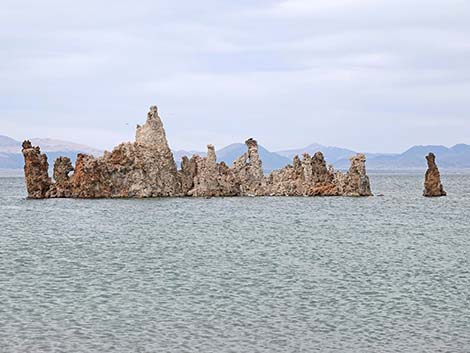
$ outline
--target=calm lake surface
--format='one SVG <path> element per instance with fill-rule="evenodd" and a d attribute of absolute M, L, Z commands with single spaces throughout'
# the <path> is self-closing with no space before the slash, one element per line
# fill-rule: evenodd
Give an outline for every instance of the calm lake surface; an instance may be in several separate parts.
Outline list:
<path fill-rule="evenodd" d="M 372 192 L 386 196 L 359 199 L 347 198 L 243 198 L 124 200 L 27 200 L 22 178 L 0 178 L 0 352 L 375 352 L 470 352 L 470 175 L 444 175 L 443 182 L 449 197 L 437 199 L 421 198 L 423 175 L 371 175 Z"/>

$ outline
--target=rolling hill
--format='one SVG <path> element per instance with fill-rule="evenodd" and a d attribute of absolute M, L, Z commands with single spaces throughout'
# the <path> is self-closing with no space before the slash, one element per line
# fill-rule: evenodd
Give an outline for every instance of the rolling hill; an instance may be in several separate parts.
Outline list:
<path fill-rule="evenodd" d="M 84 153 L 98 156 L 103 153 L 101 150 L 87 146 L 66 141 L 43 138 L 30 139 L 33 145 L 41 146 L 41 151 L 47 154 L 50 167 L 52 166 L 55 159 L 60 156 L 65 156 L 70 158 L 74 164 L 78 153 Z M 21 150 L 22 146 L 21 142 L 4 135 L 0 135 L 0 170 L 4 170 L 2 174 L 21 174 L 21 170 L 23 169 L 24 162 Z"/>
<path fill-rule="evenodd" d="M 383 153 L 365 153 L 367 158 L 367 168 L 370 170 L 425 170 L 427 165 L 425 157 L 430 151 L 436 155 L 438 164 L 441 169 L 470 169 L 470 145 L 462 144 L 458 144 L 450 148 L 440 145 L 414 146 L 402 153 L 389 154 Z M 317 151 L 322 151 L 328 164 L 332 164 L 337 169 L 349 169 L 349 157 L 356 154 L 357 152 L 344 148 L 323 146 L 318 144 L 313 144 L 300 149 L 281 151 L 276 153 L 290 157 L 297 155 L 301 155 L 306 152 L 312 155 Z"/>
<path fill-rule="evenodd" d="M 271 152 L 262 146 L 260 144 L 258 147 L 260 157 L 262 161 L 263 165 L 263 169 L 266 171 L 270 171 L 281 168 L 291 163 L 292 160 L 284 156 L 282 156 L 277 153 Z M 216 151 L 218 161 L 224 161 L 227 165 L 231 166 L 235 160 L 244 154 L 247 150 L 246 145 L 241 143 L 236 143 L 225 147 L 220 150 Z"/>
<path fill-rule="evenodd" d="M 288 157 L 291 161 L 295 155 L 302 156 L 305 152 L 313 156 L 316 152 L 321 151 L 324 155 L 327 162 L 334 165 L 336 162 L 348 158 L 353 155 L 357 153 L 353 151 L 345 148 L 325 146 L 315 143 L 299 149 L 286 150 L 282 151 L 277 151 L 276 153 L 282 156 Z"/>
<path fill-rule="evenodd" d="M 288 164 L 291 163 L 291 159 L 270 151 L 259 144 L 259 151 L 260 157 L 263 163 L 263 169 L 267 172 L 277 169 L 279 169 Z M 245 144 L 241 143 L 233 143 L 219 150 L 216 150 L 217 159 L 218 163 L 224 161 L 227 165 L 231 166 L 235 160 L 244 154 L 247 150 Z M 184 155 L 190 157 L 195 154 L 202 156 L 206 156 L 206 152 L 190 151 L 179 150 L 173 152 L 178 167 L 181 163 L 181 159 Z"/>
<path fill-rule="evenodd" d="M 436 156 L 438 165 L 441 169 L 466 169 L 470 168 L 470 145 L 463 144 L 459 144 L 449 148 L 441 145 L 418 146 L 412 147 L 403 153 L 396 155 L 369 155 L 367 165 L 369 169 L 399 169 L 425 169 L 427 165 L 426 162 L 425 157 L 429 152 L 433 152 Z"/>
<path fill-rule="evenodd" d="M 402 153 L 391 154 L 373 153 L 366 153 L 368 170 L 388 170 L 392 171 L 399 170 L 415 170 L 424 171 L 426 167 L 425 155 L 431 152 L 436 154 L 438 166 L 442 169 L 456 170 L 461 169 L 470 169 L 470 145 L 464 144 L 458 144 L 450 148 L 440 145 L 414 146 Z M 265 172 L 269 172 L 283 167 L 292 163 L 292 158 L 296 155 L 301 156 L 304 152 L 312 155 L 319 150 L 323 153 L 328 164 L 332 164 L 337 169 L 349 169 L 349 158 L 357 153 L 352 150 L 338 147 L 324 146 L 317 144 L 312 144 L 302 148 L 272 152 L 259 144 L 259 151 Z M 31 139 L 34 145 L 39 145 L 42 151 L 47 153 L 50 167 L 58 156 L 66 156 L 71 158 L 74 164 L 77 153 L 85 153 L 97 156 L 101 155 L 102 151 L 88 146 L 66 141 L 43 138 Z M 0 135 L 0 168 L 1 174 L 20 174 L 23 167 L 23 157 L 21 153 L 21 143 L 7 136 Z M 235 160 L 246 152 L 246 146 L 242 143 L 234 143 L 216 151 L 218 162 L 224 161 L 227 165 L 231 166 Z M 178 150 L 174 152 L 175 160 L 179 166 L 183 155 L 190 157 L 194 154 L 205 156 L 206 152 Z"/>

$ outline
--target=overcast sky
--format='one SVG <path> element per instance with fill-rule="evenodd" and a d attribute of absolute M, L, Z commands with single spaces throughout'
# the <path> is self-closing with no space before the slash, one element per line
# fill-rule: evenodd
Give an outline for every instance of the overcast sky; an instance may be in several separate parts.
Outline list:
<path fill-rule="evenodd" d="M 65 139 L 101 148 L 109 148 L 122 141 L 133 139 L 135 124 L 144 122 L 149 105 L 157 104 L 172 148 L 204 150 L 208 142 L 220 147 L 252 137 L 271 150 L 299 147 L 315 142 L 373 152 L 400 152 L 414 144 L 443 144 L 470 143 L 470 0 L 222 0 L 124 1 L 2 0 L 0 12 L 0 133 L 16 138 L 45 137 Z"/>

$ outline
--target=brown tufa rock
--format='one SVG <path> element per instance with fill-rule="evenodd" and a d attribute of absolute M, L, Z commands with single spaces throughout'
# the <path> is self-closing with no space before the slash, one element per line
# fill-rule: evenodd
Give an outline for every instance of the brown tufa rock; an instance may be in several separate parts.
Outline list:
<path fill-rule="evenodd" d="M 355 156 L 350 158 L 351 165 L 349 171 L 344 175 L 339 172 L 335 174 L 334 178 L 334 182 L 337 186 L 339 194 L 345 196 L 372 196 L 370 185 L 370 180 L 366 173 L 366 165 L 365 167 L 366 158 L 364 154 L 358 154 Z"/>
<path fill-rule="evenodd" d="M 245 196 L 263 196 L 266 192 L 265 180 L 262 167 L 262 162 L 259 156 L 258 147 L 258 142 L 250 137 L 245 143 L 247 147 L 247 152 L 236 160 L 233 164 L 232 170 L 235 175 L 235 179 L 240 183 L 240 195 Z"/>
<path fill-rule="evenodd" d="M 196 160 L 200 156 L 193 156 L 190 160 L 187 156 L 183 156 L 181 163 L 181 169 L 178 174 L 179 176 L 183 194 L 187 196 L 192 189 L 193 189 L 194 185 L 194 181 L 197 171 L 197 164 Z"/>
<path fill-rule="evenodd" d="M 194 157 L 196 172 L 193 178 L 194 187 L 187 194 L 191 196 L 202 197 L 222 196 L 218 180 L 219 177 L 216 159 L 215 149 L 213 145 L 207 145 L 207 157 L 202 158 L 198 156 Z"/>
<path fill-rule="evenodd" d="M 435 156 L 433 153 L 429 153 L 426 157 L 427 162 L 428 166 L 428 169 L 425 175 L 425 179 L 424 188 L 425 186 L 424 195 L 426 197 L 438 197 L 447 195 L 441 183 L 439 170 L 435 162 Z"/>
<path fill-rule="evenodd" d="M 49 197 L 49 191 L 52 183 L 48 173 L 48 169 L 49 167 L 46 154 L 41 154 L 39 147 L 33 147 L 29 140 L 23 142 L 22 147 L 23 147 L 22 152 L 24 157 L 25 163 L 24 169 L 26 185 L 28 194 L 28 198 L 39 199 Z"/>
<path fill-rule="evenodd" d="M 305 175 L 310 175 L 311 171 L 311 165 L 309 164 L 310 160 L 305 164 L 306 159 L 304 155 L 304 160 L 302 163 L 299 157 L 295 156 L 293 160 L 293 165 L 289 165 L 277 171 L 273 171 L 268 178 L 267 185 L 268 195 L 273 196 L 303 196 L 307 195 L 305 185 L 309 183 L 305 180 Z"/>
<path fill-rule="evenodd" d="M 371 196 L 370 183 L 365 170 L 365 155 L 358 155 L 351 158 L 351 166 L 349 171 L 345 174 L 339 172 L 335 173 L 332 167 L 327 168 L 322 152 L 318 152 L 312 157 L 305 153 L 301 162 L 298 156 L 294 157 L 293 165 L 289 165 L 278 171 L 271 172 L 267 184 L 268 194 L 274 196 Z"/>
<path fill-rule="evenodd" d="M 70 187 L 71 188 L 70 182 L 70 178 L 69 173 L 73 171 L 74 169 L 71 162 L 70 158 L 66 157 L 58 157 L 54 163 L 53 175 L 55 182 L 55 190 L 53 191 L 56 197 L 71 197 Z"/>
<path fill-rule="evenodd" d="M 41 154 L 38 147 L 32 147 L 29 141 L 25 141 L 23 148 L 26 181 L 29 198 L 65 197 L 86 198 L 155 197 L 173 197 L 184 196 L 203 197 L 236 196 L 371 196 L 370 186 L 365 167 L 365 155 L 359 155 L 351 158 L 351 167 L 347 174 L 335 173 L 332 167 L 328 168 L 322 153 L 318 152 L 312 157 L 305 153 L 302 160 L 296 155 L 292 164 L 273 172 L 268 176 L 264 176 L 257 142 L 253 139 L 246 140 L 247 152 L 235 161 L 231 168 L 222 162 L 218 164 L 214 146 L 208 144 L 206 157 L 194 156 L 190 159 L 183 156 L 180 172 L 177 170 L 173 155 L 168 144 L 162 122 L 158 114 L 157 107 L 152 106 L 148 114 L 146 124 L 137 127 L 135 143 L 122 143 L 111 152 L 105 152 L 102 157 L 96 158 L 90 155 L 78 154 L 75 169 L 69 158 L 63 157 L 56 159 L 54 166 L 54 183 L 48 176 L 47 156 Z"/>
<path fill-rule="evenodd" d="M 217 163 L 215 149 L 213 145 L 207 145 L 207 157 L 193 156 L 188 165 L 187 159 L 183 158 L 181 174 L 186 196 L 203 197 L 240 196 L 240 184 L 233 172 L 224 162 Z M 187 185 L 192 185 L 192 188 L 188 190 Z"/>
<path fill-rule="evenodd" d="M 145 124 L 137 128 L 136 143 L 125 143 L 118 146 L 111 152 L 105 152 L 104 156 L 97 158 L 83 154 L 78 155 L 74 172 L 69 178 L 69 174 L 73 169 L 69 160 L 61 158 L 56 161 L 54 171 L 55 183 L 51 182 L 47 174 L 47 159 L 45 155 L 41 155 L 38 149 L 31 148 L 26 140 L 23 152 L 25 159 L 25 172 L 29 197 L 39 198 L 52 197 L 98 198 L 119 197 L 139 197 L 182 196 L 182 189 L 180 179 L 173 156 L 166 139 L 165 132 L 156 107 L 151 107 Z"/>

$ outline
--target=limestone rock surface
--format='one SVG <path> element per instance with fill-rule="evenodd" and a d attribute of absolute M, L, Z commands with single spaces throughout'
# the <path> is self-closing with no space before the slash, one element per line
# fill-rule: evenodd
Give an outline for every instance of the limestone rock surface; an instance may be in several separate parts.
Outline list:
<path fill-rule="evenodd" d="M 55 184 L 51 189 L 51 193 L 56 197 L 71 197 L 70 172 L 74 171 L 70 158 L 66 157 L 58 157 L 54 163 L 53 178 L 54 176 Z"/>
<path fill-rule="evenodd" d="M 344 175 L 340 172 L 336 173 L 335 178 L 335 184 L 337 185 L 339 193 L 345 196 L 368 196 L 372 195 L 370 185 L 370 181 L 368 175 L 367 177 L 365 162 L 366 162 L 366 158 L 364 154 L 359 154 L 350 158 L 350 163 L 351 163 L 349 171 Z"/>
<path fill-rule="evenodd" d="M 433 153 L 429 153 L 426 157 L 428 168 L 425 175 L 425 179 L 424 188 L 425 186 L 424 195 L 426 197 L 438 197 L 447 195 L 444 189 L 442 183 L 441 185 L 440 173 L 435 161 L 436 157 Z"/>
<path fill-rule="evenodd" d="M 25 179 L 28 195 L 29 198 L 40 199 L 49 197 L 49 193 L 52 182 L 48 174 L 48 170 L 49 166 L 46 155 L 42 154 L 39 147 L 33 147 L 30 141 L 23 141 L 22 150 L 25 162 L 24 170 L 25 174 Z"/>
<path fill-rule="evenodd" d="M 187 196 L 202 197 L 239 196 L 239 189 L 237 183 L 235 182 L 233 172 L 223 163 L 217 163 L 214 145 L 207 145 L 207 156 L 205 157 L 193 156 L 189 163 L 189 180 L 192 178 L 191 183 L 193 187 L 186 191 Z M 183 176 L 188 175 L 188 172 L 185 172 L 188 168 L 182 164 Z"/>
<path fill-rule="evenodd" d="M 265 180 L 262 166 L 262 162 L 259 156 L 257 141 L 251 138 L 245 141 L 247 148 L 247 152 L 234 161 L 232 169 L 236 179 L 240 185 L 240 195 L 245 196 L 261 196 L 265 195 L 266 189 Z"/>
<path fill-rule="evenodd" d="M 28 140 L 24 142 L 23 151 L 25 162 L 25 176 L 29 198 L 69 197 L 80 198 L 179 197 L 185 196 L 200 197 L 252 196 L 372 196 L 365 166 L 365 155 L 358 155 L 351 158 L 351 169 L 345 174 L 334 171 L 332 167 L 328 168 L 322 152 L 318 152 L 313 157 L 304 153 L 302 160 L 296 155 L 292 164 L 265 176 L 259 154 L 257 141 L 250 138 L 245 143 L 248 150 L 229 167 L 224 162 L 218 163 L 214 146 L 208 144 L 206 157 L 195 156 L 183 157 L 180 170 L 178 171 L 156 106 L 152 106 L 147 115 L 146 124 L 137 127 L 135 143 L 122 143 L 99 158 L 84 154 L 79 154 L 74 167 L 69 158 L 61 157 L 56 160 L 54 166 L 54 182 L 48 175 L 47 157 L 40 153 L 39 147 L 32 147 Z"/>

